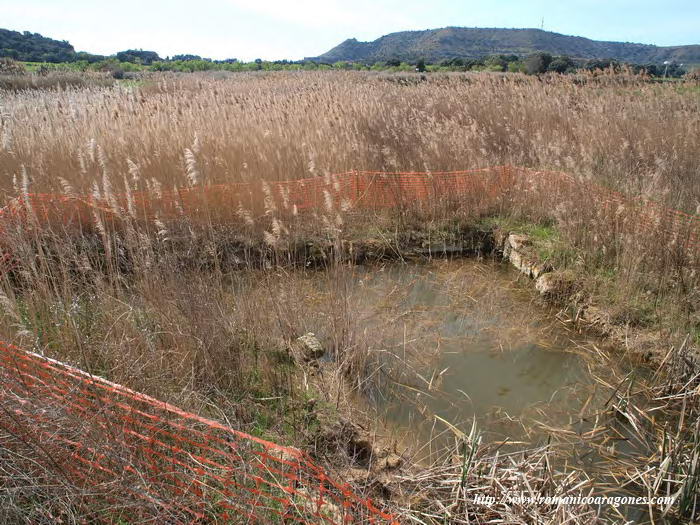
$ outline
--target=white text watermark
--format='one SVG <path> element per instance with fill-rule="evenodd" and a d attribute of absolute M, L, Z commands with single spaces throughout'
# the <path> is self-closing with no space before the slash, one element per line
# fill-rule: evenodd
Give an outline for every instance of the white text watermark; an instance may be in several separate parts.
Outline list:
<path fill-rule="evenodd" d="M 663 497 L 652 497 L 592 495 L 584 496 L 585 495 L 547 496 L 542 495 L 534 496 L 530 496 L 519 494 L 508 494 L 501 498 L 490 495 L 483 495 L 477 494 L 471 499 L 474 504 L 486 506 L 490 507 L 499 504 L 512 504 L 567 505 L 598 505 L 618 507 L 624 505 L 641 505 L 664 506 L 672 504 L 675 498 L 671 496 Z"/>

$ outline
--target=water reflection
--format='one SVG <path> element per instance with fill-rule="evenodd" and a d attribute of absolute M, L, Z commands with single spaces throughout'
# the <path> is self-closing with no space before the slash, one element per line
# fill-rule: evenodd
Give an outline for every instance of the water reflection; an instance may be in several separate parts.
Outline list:
<path fill-rule="evenodd" d="M 532 303 L 532 294 L 515 282 L 518 276 L 499 264 L 464 260 L 438 262 L 427 265 L 392 265 L 381 270 L 358 270 L 350 280 L 352 303 L 360 324 L 375 338 L 375 345 L 405 360 L 406 370 L 393 371 L 393 387 L 373 396 L 373 406 L 390 421 L 426 439 L 434 432 L 435 415 L 467 430 L 475 416 L 490 439 L 519 439 L 534 436 L 521 424 L 528 418 L 544 419 L 553 424 L 568 422 L 571 413 L 579 410 L 593 383 L 589 371 L 590 361 L 582 350 L 587 341 L 554 319 L 554 313 Z"/>

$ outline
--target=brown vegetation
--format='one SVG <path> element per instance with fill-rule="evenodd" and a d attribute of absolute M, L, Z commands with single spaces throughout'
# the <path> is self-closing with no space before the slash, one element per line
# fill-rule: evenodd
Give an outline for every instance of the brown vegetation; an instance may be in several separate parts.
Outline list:
<path fill-rule="evenodd" d="M 415 237 L 457 238 L 482 215 L 500 215 L 499 224 L 535 224 L 545 241 L 544 258 L 585 278 L 586 298 L 616 305 L 627 324 L 645 324 L 662 330 L 669 342 L 700 337 L 698 261 L 688 254 L 683 239 L 663 238 L 635 227 L 635 216 L 602 207 L 588 196 L 562 199 L 554 186 L 547 192 L 510 194 L 508 208 L 479 209 L 472 201 L 449 199 L 426 206 L 365 214 L 330 201 L 323 209 L 303 214 L 284 208 L 283 196 L 269 197 L 262 182 L 259 201 L 217 210 L 204 209 L 199 216 L 137 218 L 115 204 L 111 210 L 94 212 L 89 225 L 58 222 L 39 228 L 30 206 L 21 221 L 3 221 L 3 245 L 12 251 L 16 266 L 0 276 L 0 300 L 5 313 L 0 322 L 0 339 L 79 365 L 90 371 L 257 434 L 281 435 L 305 447 L 316 446 L 307 399 L 321 394 L 306 384 L 306 371 L 290 362 L 287 350 L 292 339 L 323 326 L 337 364 L 336 377 L 349 377 L 356 390 L 367 389 L 378 359 L 356 333 L 341 288 L 334 294 L 325 318 L 310 318 L 298 298 L 307 293 L 304 281 L 288 271 L 311 262 L 326 269 L 325 277 L 337 284 L 338 261 L 360 240 L 388 256 L 401 257 L 400 243 Z M 700 149 L 700 102 L 694 93 L 638 80 L 586 82 L 565 78 L 539 80 L 520 76 L 452 75 L 421 79 L 341 73 L 314 74 L 154 76 L 138 87 L 92 88 L 7 93 L 3 98 L 0 156 L 2 202 L 39 192 L 96 195 L 110 203 L 138 191 L 156 195 L 174 188 L 319 177 L 354 169 L 438 171 L 508 164 L 564 170 L 584 180 L 692 213 L 700 207 L 698 153 Z M 462 479 L 462 489 L 454 490 L 455 466 L 451 463 L 441 471 L 446 491 L 456 498 L 449 512 L 469 516 L 459 501 L 467 481 L 479 484 L 478 468 Z M 698 466 L 685 444 L 687 425 L 659 460 Z M 549 478 L 539 462 L 518 464 L 536 472 L 537 485 L 546 486 Z M 682 392 L 698 403 L 686 381 L 674 393 Z M 530 507 L 519 516 L 536 516 Z M 253 273 L 231 272 L 240 267 Z"/>

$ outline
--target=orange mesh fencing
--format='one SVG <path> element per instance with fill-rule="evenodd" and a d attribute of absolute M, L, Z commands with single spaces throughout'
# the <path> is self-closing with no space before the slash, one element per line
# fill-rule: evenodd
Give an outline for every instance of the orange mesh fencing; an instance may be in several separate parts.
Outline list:
<path fill-rule="evenodd" d="M 106 490 L 107 498 L 113 498 L 121 520 L 143 521 L 156 518 L 158 523 L 200 523 L 214 521 L 260 523 L 397 523 L 393 517 L 374 506 L 371 501 L 356 494 L 347 485 L 336 482 L 306 454 L 296 449 L 281 446 L 235 430 L 218 422 L 204 418 L 53 360 L 0 343 L 0 432 L 12 437 L 15 445 L 28 444 L 41 451 L 42 459 L 73 485 Z M 111 497 L 108 487 L 119 487 Z M 116 521 L 116 515 L 105 517 L 106 521 Z"/>
<path fill-rule="evenodd" d="M 388 208 L 452 196 L 478 195 L 482 198 L 500 194 L 508 169 L 503 167 L 462 171 L 425 173 L 403 172 L 394 173 L 359 171 L 288 181 L 242 183 L 179 188 L 168 191 L 158 190 L 122 193 L 108 196 L 95 195 L 73 196 L 54 194 L 31 193 L 14 199 L 0 214 L 9 217 L 18 217 L 43 224 L 91 224 L 96 213 L 146 219 L 186 216 L 191 218 L 210 217 L 223 210 L 235 210 L 240 206 L 252 212 L 260 211 L 264 207 L 282 212 L 344 207 L 375 208 Z"/>
<path fill-rule="evenodd" d="M 94 224 L 96 214 L 103 220 L 115 220 L 121 217 L 149 220 L 183 217 L 193 220 L 215 221 L 230 218 L 239 208 L 258 216 L 268 212 L 293 213 L 313 210 L 354 209 L 362 211 L 427 205 L 448 200 L 467 200 L 478 212 L 496 204 L 506 205 L 520 194 L 549 200 L 546 204 L 553 209 L 564 199 L 588 199 L 592 206 L 604 212 L 618 213 L 622 209 L 634 220 L 634 230 L 668 234 L 696 253 L 700 247 L 700 217 L 665 207 L 655 202 L 637 200 L 589 181 L 583 181 L 567 173 L 508 166 L 488 168 L 445 172 L 401 172 L 355 171 L 288 181 L 236 183 L 164 190 L 153 188 L 149 191 L 133 191 L 108 196 L 102 195 L 71 196 L 33 193 L 16 198 L 0 211 L 0 218 L 20 218 L 26 226 L 49 224 L 84 226 Z"/>
<path fill-rule="evenodd" d="M 679 210 L 666 207 L 654 201 L 631 197 L 592 182 L 579 179 L 567 173 L 518 167 L 510 169 L 511 173 L 510 190 L 525 193 L 549 200 L 547 204 L 553 210 L 559 205 L 566 202 L 576 202 L 579 207 L 585 203 L 596 213 L 614 220 L 605 223 L 615 224 L 620 223 L 614 219 L 620 217 L 629 219 L 622 232 L 631 236 L 642 234 L 650 236 L 658 235 L 666 244 L 679 246 L 688 254 L 696 258 L 700 257 L 700 216 L 686 213 Z"/>

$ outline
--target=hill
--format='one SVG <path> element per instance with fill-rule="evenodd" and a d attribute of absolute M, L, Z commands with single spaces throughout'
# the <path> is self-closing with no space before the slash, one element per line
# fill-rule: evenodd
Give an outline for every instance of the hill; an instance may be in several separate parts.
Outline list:
<path fill-rule="evenodd" d="M 30 62 L 48 62 L 52 63 L 73 62 L 80 60 L 95 62 L 105 59 L 104 55 L 97 55 L 81 51 L 77 52 L 69 42 L 57 40 L 27 31 L 21 32 L 0 28 L 0 57 L 8 57 L 16 60 Z M 123 61 L 134 61 L 138 59 L 145 63 L 149 63 L 155 59 L 159 59 L 157 53 L 139 50 L 129 50 L 117 54 L 117 58 Z"/>
<path fill-rule="evenodd" d="M 16 60 L 36 62 L 65 62 L 77 60 L 77 54 L 72 45 L 65 41 L 60 41 L 45 37 L 37 33 L 32 33 L 27 31 L 21 32 L 13 31 L 5 29 L 0 29 L 0 56 L 9 57 Z"/>
<path fill-rule="evenodd" d="M 439 29 L 419 31 L 407 31 L 388 34 L 372 42 L 361 42 L 354 38 L 349 39 L 322 55 L 308 59 L 330 63 L 338 61 L 372 62 L 393 59 L 413 61 L 423 58 L 431 62 L 453 58 L 476 58 L 496 54 L 528 55 L 538 50 L 556 55 L 566 55 L 576 58 L 592 59 L 610 58 L 626 62 L 658 64 L 668 60 L 680 63 L 700 63 L 700 45 L 693 45 L 666 47 L 644 44 L 597 41 L 582 37 L 571 36 L 535 29 L 516 29 L 447 27 Z"/>

